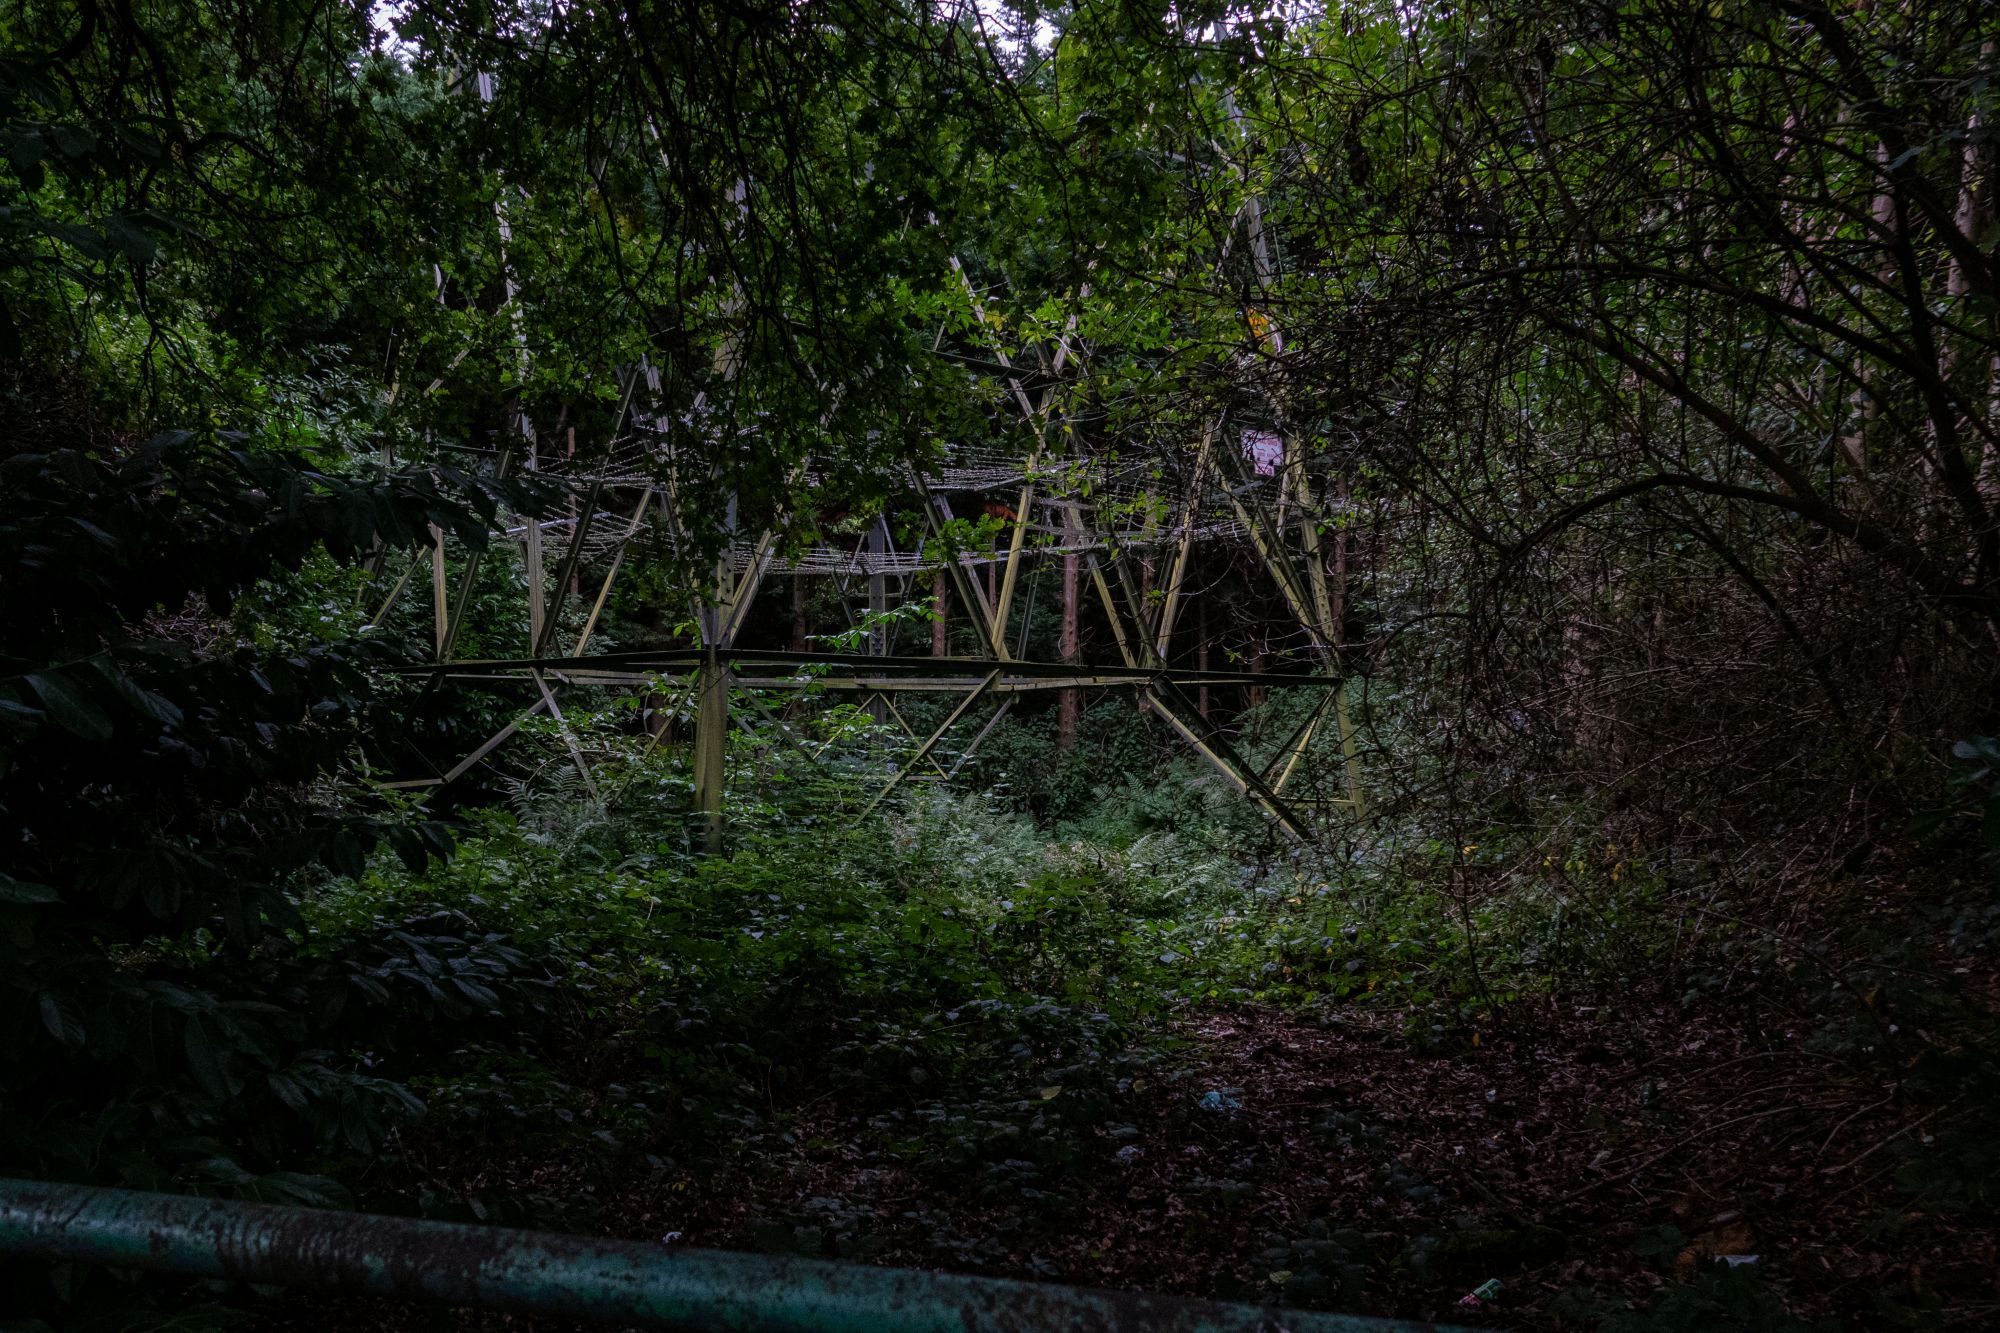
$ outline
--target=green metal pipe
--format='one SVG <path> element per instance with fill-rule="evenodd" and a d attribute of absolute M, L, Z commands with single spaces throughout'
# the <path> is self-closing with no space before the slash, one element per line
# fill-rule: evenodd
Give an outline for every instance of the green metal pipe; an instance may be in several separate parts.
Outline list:
<path fill-rule="evenodd" d="M 1166 1297 L 589 1238 L 560 1234 L 17 1180 L 0 1180 L 0 1257 L 90 1263 L 176 1274 L 605 1321 L 635 1327 L 690 1330 L 796 1330 L 800 1333 L 1114 1333 L 1406 1333 L 1444 1327 L 1343 1315 L 1301 1313 Z"/>

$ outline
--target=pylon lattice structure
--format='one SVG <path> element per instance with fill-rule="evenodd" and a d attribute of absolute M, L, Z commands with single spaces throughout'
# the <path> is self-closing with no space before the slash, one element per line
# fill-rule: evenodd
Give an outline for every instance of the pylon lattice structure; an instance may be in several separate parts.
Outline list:
<path fill-rule="evenodd" d="M 880 719 L 894 718 L 917 747 L 866 803 L 869 812 L 927 766 L 930 780 L 953 777 L 1021 695 L 1050 690 L 1127 689 L 1292 837 L 1306 838 L 1309 825 L 1285 790 L 1319 729 L 1331 718 L 1344 752 L 1345 796 L 1315 803 L 1362 811 L 1359 765 L 1339 657 L 1341 634 L 1321 544 L 1324 513 L 1298 437 L 1285 429 L 1279 403 L 1270 405 L 1278 430 L 1246 429 L 1217 412 L 1200 425 L 1196 439 L 1126 454 L 1077 452 L 1056 411 L 1063 383 L 1082 369 L 1073 323 L 1049 345 L 1023 349 L 1031 370 L 998 344 L 985 364 L 1028 428 L 1028 453 L 1019 456 L 990 443 L 948 446 L 939 461 L 908 467 L 901 513 L 922 536 L 913 549 L 898 549 L 885 514 L 852 544 L 787 548 L 781 530 L 736 534 L 735 500 L 729 502 L 730 537 L 697 610 L 698 648 L 591 654 L 591 641 L 628 553 L 645 534 L 686 548 L 691 539 L 676 510 L 676 459 L 667 442 L 676 423 L 630 409 L 645 394 L 656 400 L 660 376 L 643 365 L 629 375 L 620 421 L 630 423 L 603 456 L 575 469 L 547 460 L 576 496 L 570 517 L 509 524 L 497 545 L 520 552 L 527 594 L 528 654 L 514 659 L 453 660 L 480 560 L 470 552 L 452 592 L 441 532 L 431 553 L 435 660 L 426 670 L 444 678 L 515 678 L 535 687 L 528 711 L 452 765 L 393 785 L 434 788 L 457 780 L 541 711 L 563 724 L 558 692 L 571 686 L 642 685 L 674 678 L 695 697 L 694 787 L 715 845 L 720 839 L 732 689 L 861 695 Z M 1168 663 L 1197 548 L 1221 545 L 1246 555 L 1275 586 L 1314 660 L 1312 672 L 1220 672 L 1179 670 Z M 871 613 L 860 652 L 771 652 L 738 645 L 759 589 L 774 575 L 834 580 L 843 594 L 864 583 Z M 1024 661 L 1018 592 L 1033 561 L 1075 556 L 1115 640 L 1119 661 L 1105 665 Z M 1278 687 L 1312 688 L 1320 699 L 1267 765 L 1253 766 L 1190 698 L 1191 690 Z M 972 657 L 893 656 L 880 615 L 922 575 L 941 576 L 976 633 Z M 953 496 L 1004 517 L 999 541 L 973 550 L 954 538 Z M 1260 292 L 1274 277 L 1259 204 L 1252 195 L 1235 219 Z M 908 728 L 894 698 L 911 693 L 958 696 L 942 723 L 925 737 Z M 561 615 L 584 567 L 605 569 L 576 637 L 563 641 Z M 1257 354 L 1283 351 L 1282 333 L 1254 308 L 1245 311 Z M 948 733 L 979 724 L 947 770 L 935 758 Z M 992 327 L 982 300 L 954 261 L 979 328 Z M 726 341 L 713 368 L 721 382 L 734 376 L 736 349 Z M 524 466 L 544 472 L 531 430 L 523 423 Z M 590 767 L 564 727 L 570 751 L 590 786 Z M 379 621 L 414 574 L 413 565 L 385 601 Z M 705 399 L 698 395 L 689 419 L 699 424 Z"/>

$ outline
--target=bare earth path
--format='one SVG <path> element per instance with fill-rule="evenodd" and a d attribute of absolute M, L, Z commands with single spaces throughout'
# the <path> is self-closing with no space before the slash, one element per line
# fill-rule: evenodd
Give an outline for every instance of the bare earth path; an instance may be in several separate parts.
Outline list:
<path fill-rule="evenodd" d="M 1596 1327 L 1575 1305 L 1581 1287 L 1614 1302 L 1639 1301 L 1713 1255 L 1753 1255 L 1766 1280 L 1803 1314 L 1837 1313 L 1866 1328 L 1873 1291 L 1936 1292 L 1963 1327 L 1997 1316 L 1992 1229 L 1887 1209 L 1903 1140 L 1920 1144 L 1942 1110 L 1899 1105 L 1882 1070 L 1850 1067 L 1809 1052 L 1787 1035 L 1666 1019 L 1602 1021 L 1593 1012 L 1520 1006 L 1509 1030 L 1421 1054 L 1388 1014 L 1329 1023 L 1269 1007 L 1212 1012 L 1183 1023 L 1177 1057 L 1133 1086 L 1073 1181 L 1047 1194 L 1001 1191 L 981 1201 L 948 1180 L 921 1176 L 868 1151 L 869 1127 L 827 1099 L 792 1113 L 793 1151 L 760 1167 L 603 1194 L 594 1210 L 604 1232 L 691 1246 L 787 1249 L 872 1262 L 1299 1304 L 1508 1327 Z M 589 1189 L 558 1164 L 503 1168 L 515 1186 L 548 1196 Z M 1505 1288 L 1491 1308 L 1468 1315 L 1457 1298 L 1491 1277 Z M 463 1316 L 455 1327 L 516 1327 L 506 1321 Z M 370 1308 L 369 1318 L 404 1328 L 402 1313 Z M 465 1183 L 500 1185 L 498 1170 Z"/>

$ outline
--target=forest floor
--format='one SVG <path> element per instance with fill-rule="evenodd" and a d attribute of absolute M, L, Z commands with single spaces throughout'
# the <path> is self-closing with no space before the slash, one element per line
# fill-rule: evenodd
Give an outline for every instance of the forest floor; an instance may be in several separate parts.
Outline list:
<path fill-rule="evenodd" d="M 1596 1328 L 1607 1313 L 1646 1306 L 1659 1290 L 1718 1256 L 1752 1256 L 1763 1286 L 1801 1316 L 1837 1315 L 1868 1328 L 1877 1291 L 1939 1307 L 1942 1326 L 1987 1326 L 2000 1316 L 1995 1227 L 1895 1209 L 1893 1175 L 1953 1110 L 1909 1107 L 1892 1094 L 1895 1076 L 1810 1053 L 1794 1033 L 1711 1015 L 1608 1016 L 1542 1001 L 1516 1005 L 1505 1028 L 1432 1054 L 1415 1049 L 1392 1013 L 1330 1017 L 1266 1007 L 1206 1011 L 1180 1022 L 1175 1055 L 1133 1090 L 1060 1191 L 976 1200 L 874 1150 L 867 1115 L 825 1097 L 791 1112 L 791 1151 L 735 1168 L 628 1189 L 598 1189 L 559 1163 L 491 1165 L 462 1179 L 468 1189 L 505 1183 L 549 1197 L 589 1193 L 602 1232 L 691 1246 L 821 1253 L 887 1264 L 1317 1306 L 1498 1327 Z M 1476 1312 L 1460 1307 L 1459 1296 L 1492 1277 L 1504 1284 L 1499 1300 Z M 433 1328 L 435 1316 L 370 1308 L 369 1323 Z M 459 1327 L 521 1327 L 466 1315 Z M 273 1327 L 325 1327 L 307 1315 Z"/>

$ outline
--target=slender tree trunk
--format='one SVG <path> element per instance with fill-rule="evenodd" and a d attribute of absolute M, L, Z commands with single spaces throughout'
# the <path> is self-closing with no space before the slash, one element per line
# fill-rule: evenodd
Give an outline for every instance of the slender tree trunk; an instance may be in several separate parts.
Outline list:
<path fill-rule="evenodd" d="M 1140 642 L 1137 648 L 1142 663 L 1151 662 L 1153 637 L 1151 613 L 1153 598 L 1154 565 L 1151 555 L 1145 555 L 1139 559 L 1139 604 L 1137 608 L 1137 626 Z M 1138 700 L 1138 711 L 1143 715 L 1150 711 L 1148 699 L 1142 694 Z"/>
<path fill-rule="evenodd" d="M 791 637 L 791 651 L 802 652 L 806 650 L 809 637 L 808 632 L 807 605 L 804 575 L 795 573 L 792 580 L 791 601 L 792 622 Z"/>
<path fill-rule="evenodd" d="M 1977 241 L 1989 202 L 1982 196 L 1985 187 L 1980 114 L 1975 110 L 1969 115 L 1961 158 L 1961 181 L 1954 222 L 1959 231 Z M 1961 258 L 1954 253 L 1948 261 L 1947 290 L 1952 297 L 1962 297 L 1970 290 L 1971 282 Z M 1981 65 L 1990 62 L 1995 51 L 1995 43 L 1989 39 L 1982 47 Z"/>
<path fill-rule="evenodd" d="M 947 573 L 940 568 L 934 575 L 932 594 L 934 618 L 932 628 L 932 657 L 937 658 L 947 657 L 949 650 L 949 587 Z"/>
<path fill-rule="evenodd" d="M 539 517 L 526 518 L 523 543 L 523 567 L 526 586 L 529 618 L 528 627 L 527 656 L 534 656 L 542 637 L 545 612 L 546 588 L 541 521 Z M 531 474 L 540 470 L 536 440 L 530 437 L 524 469 Z"/>
<path fill-rule="evenodd" d="M 1962 178 L 1955 219 L 1956 226 L 1967 237 L 1978 241 L 1993 213 L 1994 173 L 1990 147 L 1983 141 L 1981 115 L 1976 110 L 1969 116 L 1962 158 Z M 1985 382 L 1969 395 L 1977 411 L 1983 409 L 1988 421 L 1972 423 L 1975 432 L 2000 418 L 2000 354 L 1995 354 L 1981 370 Z M 1977 487 L 1988 504 L 2000 506 L 2000 448 L 1989 436 L 1977 469 Z M 1949 261 L 1947 292 L 1955 298 L 1964 296 L 1971 283 L 1960 258 L 1955 253 Z M 1990 39 L 1982 44 L 1980 64 L 1989 77 L 1998 44 Z"/>
<path fill-rule="evenodd" d="M 1210 669 L 1211 662 L 1206 601 L 1197 601 L 1197 636 L 1196 659 L 1197 669 L 1204 672 Z M 1199 686 L 1197 696 L 1197 707 L 1199 715 L 1205 720 L 1211 717 L 1211 700 L 1210 687 L 1205 682 Z"/>
<path fill-rule="evenodd" d="M 865 543 L 865 550 L 868 557 L 868 609 L 870 616 L 867 650 L 869 656 L 879 657 L 888 655 L 890 647 L 889 626 L 882 618 L 887 612 L 887 586 L 881 562 L 887 551 L 887 533 L 885 520 L 878 518 L 869 531 Z M 876 694 L 869 697 L 868 711 L 877 726 L 886 726 L 889 718 L 890 701 L 886 695 Z"/>
<path fill-rule="evenodd" d="M 868 562 L 868 607 L 871 619 L 868 648 L 869 656 L 888 656 L 891 646 L 889 625 L 882 620 L 888 610 L 887 586 L 883 566 L 889 545 L 886 521 L 878 518 L 868 534 L 865 545 Z"/>
<path fill-rule="evenodd" d="M 570 499 L 570 510 L 572 542 L 581 531 L 579 502 L 573 490 Z M 579 558 L 572 566 L 569 580 L 568 595 L 573 598 L 580 594 L 581 560 L 579 552 Z M 576 449 L 575 438 L 575 427 L 567 427 L 567 444 L 566 457 L 573 468 Z"/>
<path fill-rule="evenodd" d="M 1339 520 L 1335 525 L 1332 536 L 1330 605 L 1331 622 L 1326 631 L 1332 636 L 1331 648 L 1338 649 L 1345 643 L 1345 621 L 1347 613 L 1350 534 L 1347 521 L 1351 490 L 1348 478 L 1344 472 L 1339 477 L 1335 492 Z"/>
<path fill-rule="evenodd" d="M 1062 563 L 1060 652 L 1064 662 L 1073 667 L 1081 663 L 1078 612 L 1078 596 L 1080 556 L 1071 552 L 1064 554 Z M 1058 737 L 1060 747 L 1066 750 L 1073 748 L 1076 742 L 1080 712 L 1080 691 L 1072 687 L 1063 689 L 1059 694 Z"/>

